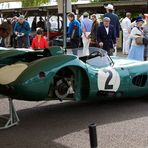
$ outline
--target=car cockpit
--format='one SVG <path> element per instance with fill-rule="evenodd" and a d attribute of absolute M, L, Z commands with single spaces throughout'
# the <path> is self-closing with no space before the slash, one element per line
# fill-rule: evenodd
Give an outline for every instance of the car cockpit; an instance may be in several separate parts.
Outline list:
<path fill-rule="evenodd" d="M 113 62 L 109 56 L 108 56 L 106 51 L 100 48 L 94 47 L 89 47 L 89 53 L 91 53 L 87 56 L 83 56 L 79 57 L 79 59 L 88 64 L 92 66 L 97 67 L 97 68 L 106 66 L 114 64 L 113 63 Z M 78 49 L 73 49 L 73 54 L 77 55 L 78 56 L 77 54 L 78 52 L 78 50 L 84 50 L 81 48 L 76 48 Z"/>

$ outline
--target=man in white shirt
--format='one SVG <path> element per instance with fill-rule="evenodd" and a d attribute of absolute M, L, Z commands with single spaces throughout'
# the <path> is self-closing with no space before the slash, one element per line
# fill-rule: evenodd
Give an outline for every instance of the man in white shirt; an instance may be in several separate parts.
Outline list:
<path fill-rule="evenodd" d="M 122 20 L 121 25 L 121 26 L 123 33 L 123 50 L 122 48 L 123 54 L 128 54 L 129 48 L 129 37 L 131 30 L 131 13 L 127 12 L 126 15 L 126 17 Z"/>

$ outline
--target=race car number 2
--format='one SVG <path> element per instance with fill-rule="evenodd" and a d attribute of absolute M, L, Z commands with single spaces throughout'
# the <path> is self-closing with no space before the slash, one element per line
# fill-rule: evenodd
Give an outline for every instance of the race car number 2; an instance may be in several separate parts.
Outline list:
<path fill-rule="evenodd" d="M 118 73 L 115 69 L 109 68 L 107 69 L 102 69 L 98 71 L 98 88 L 99 90 L 110 91 L 117 91 L 120 85 L 120 77 Z"/>

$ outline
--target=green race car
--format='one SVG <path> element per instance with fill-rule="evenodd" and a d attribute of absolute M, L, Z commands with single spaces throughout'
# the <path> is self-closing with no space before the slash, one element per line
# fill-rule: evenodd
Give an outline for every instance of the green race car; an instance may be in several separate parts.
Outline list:
<path fill-rule="evenodd" d="M 65 99 L 69 99 L 77 101 L 89 100 L 98 99 L 105 97 L 137 97 L 144 96 L 148 94 L 148 62 L 142 62 L 114 56 L 109 57 L 105 51 L 99 48 L 90 47 L 90 55 L 88 56 L 79 57 L 76 55 L 78 51 L 83 49 L 73 49 L 73 54 L 70 55 L 64 54 L 46 56 L 48 55 L 44 56 L 30 60 L 26 60 L 24 55 L 24 61 L 19 59 L 14 62 L 4 59 L 0 63 L 2 65 L 0 69 L 0 94 L 7 96 L 12 99 L 32 101 L 50 100 L 57 99 L 61 101 Z M 21 56 L 21 54 L 18 54 L 17 57 Z M 1 51 L 0 56 L 1 58 Z"/>
<path fill-rule="evenodd" d="M 43 56 L 37 59 L 36 56 L 28 57 L 28 55 L 22 59 L 22 53 L 16 56 L 18 57 L 20 56 L 22 60 L 16 61 L 12 64 L 4 58 L 5 63 L 3 62 L 6 66 L 2 66 L 0 70 L 0 93 L 14 99 L 33 101 L 56 99 L 62 100 L 67 98 L 67 97 L 77 101 L 90 99 L 94 99 L 98 98 L 102 96 L 125 97 L 131 96 L 135 97 L 145 95 L 147 94 L 148 84 L 147 86 L 148 68 L 148 63 L 146 62 L 135 61 L 117 57 L 109 57 L 105 51 L 101 49 L 92 47 L 90 50 L 90 56 L 80 57 L 73 55 L 68 55 L 64 54 L 52 56 Z M 74 53 L 75 55 L 76 50 L 75 48 Z M 4 54 L 0 54 L 1 57 Z M 29 58 L 29 60 L 25 59 Z"/>

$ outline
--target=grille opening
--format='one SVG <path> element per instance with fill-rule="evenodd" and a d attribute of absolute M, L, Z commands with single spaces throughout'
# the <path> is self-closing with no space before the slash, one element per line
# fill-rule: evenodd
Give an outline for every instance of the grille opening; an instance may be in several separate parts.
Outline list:
<path fill-rule="evenodd" d="M 140 87 L 144 87 L 146 83 L 147 79 L 147 75 L 146 74 L 143 74 L 133 77 L 132 82 L 133 84 Z"/>

